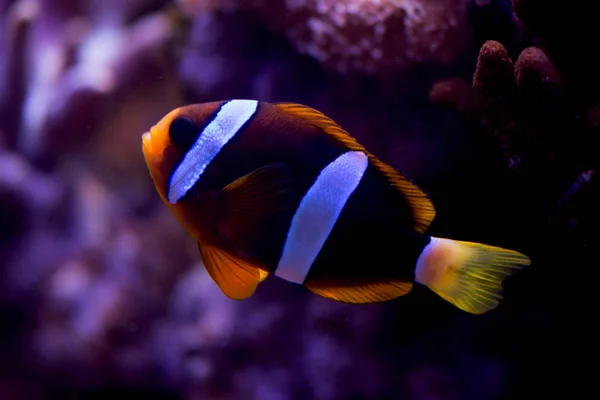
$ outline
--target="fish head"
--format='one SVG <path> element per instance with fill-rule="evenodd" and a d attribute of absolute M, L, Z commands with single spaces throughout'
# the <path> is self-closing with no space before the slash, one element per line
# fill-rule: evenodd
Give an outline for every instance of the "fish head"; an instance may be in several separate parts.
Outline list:
<path fill-rule="evenodd" d="M 202 103 L 176 108 L 168 113 L 146 132 L 142 136 L 142 150 L 147 167 L 156 189 L 162 201 L 189 233 L 197 239 L 200 235 L 199 220 L 209 214 L 201 192 L 195 191 L 184 198 L 179 197 L 173 198 L 172 194 L 175 176 L 200 135 L 203 129 L 209 121 L 210 117 L 218 109 L 219 103 Z M 198 213 L 201 207 L 202 212 Z"/>

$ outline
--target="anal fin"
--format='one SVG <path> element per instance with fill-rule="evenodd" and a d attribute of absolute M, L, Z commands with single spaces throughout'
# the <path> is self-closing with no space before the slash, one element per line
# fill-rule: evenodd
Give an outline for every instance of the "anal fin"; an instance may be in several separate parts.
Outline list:
<path fill-rule="evenodd" d="M 226 296 L 232 299 L 241 300 L 250 297 L 256 289 L 259 283 L 263 281 L 268 276 L 268 272 L 227 252 L 209 244 L 202 243 L 198 243 L 198 247 L 200 255 L 208 273 Z"/>
<path fill-rule="evenodd" d="M 357 304 L 374 303 L 388 301 L 402 296 L 408 293 L 412 288 L 412 282 L 394 281 L 389 282 L 382 282 L 358 284 L 342 286 L 317 282 L 308 282 L 304 284 L 307 289 L 320 296 L 341 302 Z"/>

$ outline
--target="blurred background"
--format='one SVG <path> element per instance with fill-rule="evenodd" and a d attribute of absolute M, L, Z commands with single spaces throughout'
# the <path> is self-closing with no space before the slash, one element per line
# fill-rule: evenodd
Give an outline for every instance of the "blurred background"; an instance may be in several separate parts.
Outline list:
<path fill-rule="evenodd" d="M 600 82 L 595 52 L 599 31 L 589 2 L 527 0 L 0 0 L 0 399 L 84 399 L 126 395 L 157 399 L 359 400 L 364 399 L 468 400 L 539 398 L 562 395 L 572 398 L 595 392 L 600 373 L 597 323 L 599 252 L 598 180 L 600 128 Z M 162 205 L 146 169 L 141 152 L 141 134 L 172 109 L 179 105 L 234 98 L 297 102 L 313 106 L 338 122 L 375 154 L 410 176 L 431 195 L 438 212 L 429 234 L 519 249 L 532 257 L 533 265 L 506 283 L 506 298 L 498 309 L 480 317 L 462 313 L 419 285 L 407 296 L 386 304 L 346 305 L 324 299 L 279 279 L 267 279 L 250 300 L 229 301 L 206 274 L 194 243 Z"/>

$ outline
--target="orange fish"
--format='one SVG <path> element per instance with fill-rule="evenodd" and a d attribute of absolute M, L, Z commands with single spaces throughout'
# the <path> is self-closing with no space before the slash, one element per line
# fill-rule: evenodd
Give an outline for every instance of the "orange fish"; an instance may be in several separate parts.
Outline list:
<path fill-rule="evenodd" d="M 143 135 L 143 153 L 158 194 L 177 220 L 198 243 L 199 252 L 209 274 L 225 295 L 235 300 L 250 297 L 259 284 L 270 274 L 305 287 L 320 296 L 348 303 L 368 303 L 386 301 L 408 294 L 415 282 L 425 285 L 444 299 L 466 312 L 480 314 L 495 308 L 502 298 L 502 281 L 531 262 L 529 258 L 518 252 L 482 244 L 432 237 L 424 233 L 435 216 L 435 210 L 428 196 L 408 178 L 370 153 L 336 123 L 318 111 L 303 105 L 288 103 L 273 104 L 251 100 L 230 100 L 191 105 L 175 109 Z"/>

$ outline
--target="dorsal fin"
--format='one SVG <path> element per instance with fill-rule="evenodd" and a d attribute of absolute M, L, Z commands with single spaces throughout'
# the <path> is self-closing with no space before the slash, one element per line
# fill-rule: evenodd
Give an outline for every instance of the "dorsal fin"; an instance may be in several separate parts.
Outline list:
<path fill-rule="evenodd" d="M 422 233 L 428 228 L 435 216 L 436 212 L 434 207 L 428 195 L 421 190 L 412 180 L 404 175 L 388 164 L 382 161 L 368 151 L 353 137 L 335 122 L 320 112 L 310 107 L 304 105 L 293 103 L 276 103 L 275 106 L 288 114 L 301 118 L 319 129 L 332 138 L 353 151 L 362 151 L 368 156 L 370 164 L 386 176 L 390 183 L 395 187 L 403 194 L 412 210 L 414 223 L 413 227 L 417 232 Z"/>

